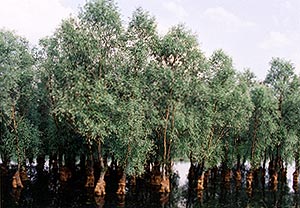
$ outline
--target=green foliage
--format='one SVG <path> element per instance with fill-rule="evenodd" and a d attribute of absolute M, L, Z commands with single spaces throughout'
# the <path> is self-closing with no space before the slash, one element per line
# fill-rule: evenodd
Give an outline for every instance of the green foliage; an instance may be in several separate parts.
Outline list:
<path fill-rule="evenodd" d="M 9 157 L 15 157 L 18 161 L 19 164 L 27 158 L 25 157 L 32 157 L 37 154 L 40 146 L 39 133 L 35 125 L 37 124 L 36 115 L 37 115 L 35 102 L 36 82 L 35 72 L 33 67 L 34 61 L 32 53 L 26 40 L 8 31 L 0 30 L 0 87 L 1 111 L 0 115 L 1 119 L 1 132 L 3 129 L 3 135 L 1 135 L 1 153 Z"/>
<path fill-rule="evenodd" d="M 24 120 L 17 121 L 18 123 L 18 131 L 17 135 L 12 132 L 8 132 L 4 135 L 3 140 L 3 146 L 9 154 L 9 156 L 17 161 L 19 156 L 20 157 L 21 161 L 25 161 L 27 157 L 28 158 L 32 158 L 36 157 L 39 153 L 39 151 L 41 144 L 39 132 L 32 124 L 30 124 L 28 120 L 22 119 Z M 18 144 L 16 144 L 16 137 L 18 137 Z"/>
<path fill-rule="evenodd" d="M 299 85 L 296 80 L 297 80 L 296 76 L 294 72 L 294 66 L 290 62 L 283 59 L 278 58 L 274 58 L 270 63 L 271 67 L 266 77 L 265 82 L 273 91 L 274 95 L 277 99 L 277 106 L 278 126 L 277 131 L 274 135 L 276 145 L 276 149 L 272 150 L 275 152 L 277 157 L 283 157 L 287 160 L 288 158 L 290 146 L 293 143 L 289 140 L 294 138 L 293 136 L 291 137 L 288 136 L 288 130 L 284 123 L 285 120 L 289 119 L 285 117 L 289 114 L 287 113 L 284 114 L 284 104 L 288 98 L 295 90 Z"/>
<path fill-rule="evenodd" d="M 299 124 L 298 126 L 300 111 L 300 105 L 299 107 L 300 101 L 300 95 L 299 97 L 300 90 L 299 86 L 300 82 L 299 81 L 299 77 L 295 77 L 293 81 L 292 87 L 292 91 L 293 92 L 288 95 L 283 103 L 282 109 L 283 113 L 283 122 L 286 129 L 287 144 L 286 144 L 284 153 L 285 153 L 284 157 L 285 159 L 286 157 L 288 161 L 294 157 L 295 161 L 300 159 L 299 152 L 298 148 L 294 148 L 298 146 L 299 146 L 300 142 L 299 135 Z"/>
<path fill-rule="evenodd" d="M 264 83 L 257 83 L 254 74 L 247 70 L 242 73 L 237 73 L 233 66 L 233 61 L 223 50 L 217 50 L 207 59 L 201 51 L 196 36 L 183 25 L 172 26 L 165 36 L 158 36 L 155 18 L 141 8 L 135 10 L 126 28 L 122 24 L 117 5 L 112 0 L 91 0 L 86 3 L 77 17 L 64 20 L 53 35 L 41 41 L 41 49 L 35 57 L 26 40 L 8 31 L 0 30 L 0 55 L 1 143 L 0 148 L 1 154 L 17 158 L 19 163 L 27 157 L 34 157 L 38 154 L 46 154 L 63 153 L 72 158 L 85 151 L 85 143 L 90 146 L 93 152 L 99 144 L 99 155 L 113 156 L 128 175 L 142 175 L 146 161 L 158 161 L 165 167 L 171 164 L 174 158 L 191 157 L 192 161 L 209 168 L 222 164 L 231 168 L 239 157 L 249 160 L 253 167 L 258 167 L 262 160 L 279 157 L 289 160 L 293 157 L 300 159 L 300 152 L 294 147 L 299 145 L 299 102 L 299 78 L 294 73 L 294 66 L 289 62 L 279 58 L 272 59 L 271 66 Z"/>
<path fill-rule="evenodd" d="M 290 87 L 291 81 L 292 80 L 294 79 L 295 75 L 294 71 L 294 67 L 290 62 L 283 59 L 277 58 L 273 58 L 271 62 L 270 63 L 271 67 L 266 77 L 264 82 L 273 89 L 276 94 L 277 97 L 284 96 L 288 93 Z"/>
<path fill-rule="evenodd" d="M 266 86 L 262 84 L 256 84 L 251 92 L 251 98 L 254 105 L 254 109 L 250 121 L 249 130 L 246 135 L 247 139 L 246 144 L 250 162 L 253 168 L 257 168 L 264 159 L 266 152 L 270 150 L 273 150 L 277 143 L 274 140 L 274 135 L 278 128 L 277 102 L 275 98 L 271 89 Z"/>

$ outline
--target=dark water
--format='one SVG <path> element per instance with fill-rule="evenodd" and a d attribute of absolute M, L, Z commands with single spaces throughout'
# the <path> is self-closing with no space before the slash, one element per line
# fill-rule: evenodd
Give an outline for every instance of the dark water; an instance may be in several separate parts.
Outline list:
<path fill-rule="evenodd" d="M 128 186 L 126 195 L 122 197 L 115 194 L 116 186 L 111 184 L 117 184 L 113 181 L 107 182 L 107 195 L 104 197 L 94 197 L 93 190 L 84 188 L 84 182 L 85 180 L 75 175 L 74 180 L 62 185 L 53 175 L 45 174 L 39 177 L 37 175 L 34 168 L 29 171 L 30 179 L 25 185 L 24 189 L 13 190 L 11 187 L 11 176 L 12 172 L 1 176 L 1 208 L 28 207 L 46 208 L 81 207 L 85 208 L 106 207 L 146 208 L 185 207 L 189 208 L 206 207 L 248 207 L 299 207 L 300 203 L 300 196 L 297 190 L 296 193 L 291 186 L 291 169 L 288 173 L 288 179 L 287 183 L 279 184 L 276 191 L 269 188 L 267 184 L 263 187 L 253 187 L 251 194 L 246 188 L 244 183 L 237 187 L 234 181 L 230 183 L 226 184 L 217 181 L 211 182 L 207 188 L 202 192 L 198 192 L 194 189 L 188 188 L 188 182 L 186 178 L 188 172 L 189 164 L 184 162 L 175 164 L 175 172 L 179 175 L 174 175 L 172 179 L 172 191 L 168 194 L 160 194 L 154 188 L 149 186 L 141 180 L 137 182 L 137 187 L 132 187 Z"/>

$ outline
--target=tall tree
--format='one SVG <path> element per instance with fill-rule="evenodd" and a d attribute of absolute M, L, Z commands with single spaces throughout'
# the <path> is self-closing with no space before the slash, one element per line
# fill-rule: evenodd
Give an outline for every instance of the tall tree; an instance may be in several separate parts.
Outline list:
<path fill-rule="evenodd" d="M 255 84 L 251 92 L 252 101 L 254 105 L 254 109 L 250 120 L 248 133 L 246 135 L 247 139 L 245 144 L 249 152 L 249 160 L 252 168 L 254 169 L 259 167 L 262 161 L 264 163 L 264 167 L 269 155 L 268 154 L 269 151 L 274 148 L 274 144 L 272 141 L 274 134 L 277 130 L 278 126 L 277 107 L 277 102 L 273 94 L 272 90 L 263 84 Z"/>
<path fill-rule="evenodd" d="M 265 79 L 264 83 L 272 89 L 277 100 L 278 124 L 278 129 L 276 133 L 273 138 L 273 142 L 277 145 L 273 152 L 276 152 L 276 155 L 273 155 L 273 159 L 276 159 L 274 168 L 278 170 L 278 169 L 282 168 L 280 162 L 283 158 L 282 157 L 286 148 L 285 148 L 288 143 L 287 130 L 284 124 L 283 104 L 288 95 L 293 91 L 292 84 L 295 78 L 294 67 L 290 62 L 283 59 L 277 58 L 273 58 L 270 63 L 271 67 Z"/>
<path fill-rule="evenodd" d="M 115 77 L 110 81 L 118 98 L 117 107 L 119 108 L 116 119 L 117 126 L 119 126 L 116 131 L 117 135 L 117 143 L 114 147 L 114 152 L 116 157 L 122 165 L 126 174 L 133 175 L 139 175 L 144 172 L 144 166 L 149 156 L 149 153 L 152 149 L 152 140 L 150 140 L 149 135 L 151 131 L 151 115 L 149 115 L 149 106 L 145 96 L 146 81 L 145 76 L 146 70 L 153 56 L 153 51 L 157 42 L 158 37 L 157 36 L 156 24 L 154 18 L 140 8 L 138 8 L 133 14 L 127 29 L 124 34 L 125 43 L 121 60 L 119 63 L 119 68 L 113 73 L 119 77 L 117 77 L 118 83 L 115 82 Z"/>
<path fill-rule="evenodd" d="M 110 93 L 111 87 L 107 81 L 106 76 L 114 70 L 117 66 L 118 61 L 116 60 L 117 54 L 122 43 L 120 36 L 122 29 L 119 13 L 115 4 L 113 1 L 95 0 L 86 3 L 78 17 L 65 20 L 57 31 L 49 40 L 45 48 L 48 66 L 50 67 L 50 73 L 52 88 L 52 97 L 55 98 L 54 112 L 58 115 L 63 116 L 81 136 L 85 138 L 88 145 L 96 144 L 98 148 L 99 164 L 101 171 L 99 182 L 100 189 L 96 186 L 96 192 L 100 195 L 105 194 L 104 187 L 105 186 L 104 177 L 106 170 L 103 157 L 103 145 L 111 132 L 113 127 L 111 123 L 111 116 L 114 109 L 115 100 L 114 95 Z"/>
<path fill-rule="evenodd" d="M 167 177 L 170 173 L 171 163 L 179 149 L 178 146 L 181 142 L 180 134 L 184 130 L 179 128 L 182 126 L 178 121 L 182 121 L 184 99 L 187 95 L 188 91 L 188 86 L 192 76 L 196 76 L 203 64 L 204 57 L 200 50 L 196 37 L 182 25 L 172 27 L 166 35 L 160 39 L 159 44 L 155 50 L 155 60 L 152 61 L 147 71 L 148 82 L 147 83 L 149 90 L 147 99 L 155 112 L 155 118 L 153 121 L 157 124 L 153 132 L 154 139 L 157 146 L 157 159 L 162 166 L 162 172 L 163 180 L 168 180 Z M 168 191 L 168 184 L 165 189 L 160 191 Z"/>
<path fill-rule="evenodd" d="M 1 137 L 1 156 L 5 163 L 9 163 L 9 158 L 12 157 L 17 160 L 18 166 L 18 171 L 20 171 L 22 163 L 25 163 L 26 155 L 32 157 L 38 152 L 39 140 L 39 133 L 35 125 L 36 121 L 35 102 L 36 98 L 34 93 L 36 88 L 35 72 L 33 67 L 34 61 L 31 50 L 26 40 L 9 31 L 0 30 L 0 81 L 1 117 L 1 131 L 3 131 Z"/>
<path fill-rule="evenodd" d="M 202 165 L 202 173 L 205 168 L 210 168 L 222 162 L 225 171 L 232 166 L 234 160 L 232 152 L 237 139 L 239 139 L 243 130 L 247 127 L 252 108 L 252 102 L 251 104 L 249 89 L 246 83 L 241 79 L 239 79 L 232 65 L 232 59 L 221 50 L 218 50 L 213 53 L 209 60 L 209 68 L 207 74 L 208 75 L 207 82 L 207 97 L 202 111 L 207 119 L 204 126 L 206 127 L 206 135 L 201 142 L 202 146 L 202 158 L 199 158 Z M 205 154 L 203 150 L 207 151 L 210 154 Z"/>
<path fill-rule="evenodd" d="M 299 138 L 299 124 L 298 126 L 299 118 L 299 108 L 300 110 L 299 102 L 300 84 L 299 77 L 295 76 L 291 84 L 291 92 L 287 96 L 282 105 L 283 122 L 287 132 L 287 136 L 288 140 L 285 149 L 283 157 L 287 160 L 289 161 L 293 157 L 295 161 L 295 169 L 297 174 L 299 173 L 300 163 L 300 153 L 297 147 L 298 146 L 300 141 Z M 290 153 L 292 152 L 293 154 Z"/>

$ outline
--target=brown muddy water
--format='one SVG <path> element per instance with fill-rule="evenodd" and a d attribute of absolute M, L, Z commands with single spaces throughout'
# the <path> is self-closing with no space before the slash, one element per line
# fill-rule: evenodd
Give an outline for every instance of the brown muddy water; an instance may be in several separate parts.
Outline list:
<path fill-rule="evenodd" d="M 172 189 L 170 194 L 161 194 L 148 185 L 143 180 L 138 180 L 136 187 L 127 186 L 126 195 L 122 197 L 115 194 L 116 184 L 114 181 L 107 181 L 107 185 L 106 189 L 107 193 L 105 197 L 95 197 L 92 189 L 88 189 L 84 188 L 85 179 L 78 174 L 73 177 L 72 181 L 62 185 L 57 179 L 58 177 L 45 171 L 43 175 L 38 176 L 34 167 L 28 168 L 28 174 L 31 180 L 26 182 L 24 188 L 15 190 L 11 188 L 11 177 L 13 173 L 13 168 L 6 174 L 1 174 L 1 208 L 29 207 L 44 208 L 80 208 L 112 208 L 116 207 L 137 208 L 179 208 L 216 207 L 233 207 L 237 208 L 242 207 L 300 207 L 300 197 L 299 192 L 294 190 L 292 186 L 292 177 L 293 167 L 288 167 L 287 183 L 279 183 L 276 191 L 272 190 L 268 185 L 253 187 L 252 192 L 247 191 L 245 181 L 240 186 L 236 186 L 234 180 L 228 184 L 224 184 L 220 181 L 210 182 L 207 188 L 201 192 L 197 192 L 194 188 L 189 188 L 187 177 L 190 164 L 186 162 L 177 162 L 174 166 L 175 173 L 172 177 L 171 184 Z"/>

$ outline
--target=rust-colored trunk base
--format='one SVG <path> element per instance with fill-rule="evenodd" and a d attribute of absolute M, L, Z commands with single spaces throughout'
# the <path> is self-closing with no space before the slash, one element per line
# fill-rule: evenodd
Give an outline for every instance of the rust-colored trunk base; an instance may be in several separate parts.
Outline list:
<path fill-rule="evenodd" d="M 122 177 L 119 182 L 118 185 L 118 189 L 116 193 L 116 194 L 121 195 L 125 195 L 126 191 L 126 178 L 124 177 Z"/>
<path fill-rule="evenodd" d="M 100 177 L 100 179 L 98 181 L 94 190 L 95 195 L 98 196 L 103 196 L 107 193 L 105 191 L 106 183 L 104 179 Z"/>
<path fill-rule="evenodd" d="M 277 191 L 278 179 L 278 173 L 276 171 L 271 175 L 270 180 L 270 189 L 274 191 Z"/>
<path fill-rule="evenodd" d="M 293 174 L 293 188 L 296 193 L 298 190 L 298 182 L 299 172 L 296 170 Z"/>
<path fill-rule="evenodd" d="M 150 183 L 152 184 L 150 185 L 156 186 L 160 186 L 162 179 L 160 169 L 159 163 L 157 162 L 156 162 L 153 167 L 152 169 Z"/>
<path fill-rule="evenodd" d="M 165 177 L 167 178 L 164 178 L 162 179 L 160 184 L 160 188 L 159 192 L 162 193 L 169 193 L 170 191 L 170 182 L 169 178 Z"/>
<path fill-rule="evenodd" d="M 206 188 L 208 187 L 210 172 L 210 170 L 206 171 L 205 170 L 204 177 L 204 185 L 203 183 L 205 189 Z"/>
<path fill-rule="evenodd" d="M 203 190 L 198 190 L 197 192 L 197 196 L 198 200 L 202 203 L 203 197 Z"/>
<path fill-rule="evenodd" d="M 85 187 L 89 188 L 94 187 L 94 183 L 95 179 L 94 175 L 88 175 L 87 177 L 87 181 L 85 185 Z"/>
<path fill-rule="evenodd" d="M 299 172 L 296 170 L 293 174 L 293 184 L 298 184 L 298 180 Z"/>
<path fill-rule="evenodd" d="M 15 189 L 19 187 L 19 188 L 23 188 L 24 187 L 22 183 L 19 171 L 17 171 L 14 175 L 12 181 L 12 187 Z"/>
<path fill-rule="evenodd" d="M 20 177 L 22 182 L 29 181 L 29 179 L 27 173 L 25 169 L 24 169 L 20 171 Z"/>
<path fill-rule="evenodd" d="M 59 171 L 60 179 L 61 182 L 67 182 L 72 176 L 71 170 L 69 168 L 65 167 L 61 167 Z"/>
<path fill-rule="evenodd" d="M 231 178 L 231 170 L 230 169 L 226 169 L 223 177 L 224 182 L 230 182 Z"/>
<path fill-rule="evenodd" d="M 251 171 L 250 170 L 247 174 L 246 179 L 246 183 L 247 189 L 250 188 L 252 189 L 253 177 L 253 172 Z"/>
<path fill-rule="evenodd" d="M 150 180 L 151 185 L 158 186 L 161 184 L 162 179 L 161 175 L 152 175 L 151 178 L 151 182 Z"/>
<path fill-rule="evenodd" d="M 252 189 L 253 180 L 254 176 L 253 175 L 253 171 L 251 170 L 247 173 L 246 180 L 246 192 L 248 196 L 248 197 L 252 197 L 253 190 Z"/>
<path fill-rule="evenodd" d="M 235 174 L 235 178 L 236 182 L 240 182 L 242 179 L 242 175 L 240 169 L 239 169 L 237 170 L 236 170 Z"/>
<path fill-rule="evenodd" d="M 271 175 L 270 181 L 271 185 L 277 185 L 278 183 L 278 174 L 279 173 L 275 172 Z"/>
<path fill-rule="evenodd" d="M 95 183 L 95 181 L 94 172 L 92 168 L 88 168 L 86 172 L 87 174 L 87 180 L 85 186 L 85 187 L 89 188 L 94 187 Z"/>
<path fill-rule="evenodd" d="M 197 184 L 197 190 L 203 190 L 204 188 L 204 176 L 202 173 L 202 175 L 198 177 Z"/>

